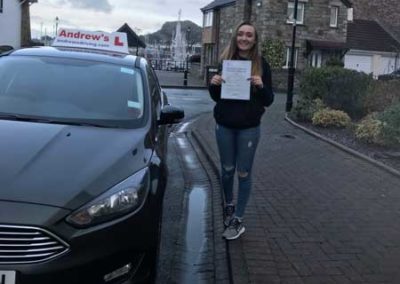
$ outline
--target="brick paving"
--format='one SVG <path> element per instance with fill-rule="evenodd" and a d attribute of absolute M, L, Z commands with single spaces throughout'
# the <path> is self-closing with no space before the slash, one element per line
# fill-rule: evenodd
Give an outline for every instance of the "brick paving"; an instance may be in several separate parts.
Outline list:
<path fill-rule="evenodd" d="M 238 240 L 229 242 L 228 249 L 234 283 L 391 283 L 400 283 L 400 179 L 393 175 L 367 162 L 352 156 L 295 128 L 284 120 L 284 96 L 278 95 L 276 101 L 263 117 L 262 126 L 262 136 L 255 159 L 253 176 L 254 186 L 245 216 L 246 233 Z M 215 142 L 214 130 L 215 124 L 211 114 L 201 116 L 192 126 L 193 134 L 205 150 L 214 169 L 219 168 L 218 154 Z"/>

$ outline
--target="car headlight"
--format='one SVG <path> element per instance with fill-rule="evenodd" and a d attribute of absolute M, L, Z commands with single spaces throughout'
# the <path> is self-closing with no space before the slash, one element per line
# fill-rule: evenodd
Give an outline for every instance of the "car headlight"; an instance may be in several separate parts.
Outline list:
<path fill-rule="evenodd" d="M 80 227 L 86 227 L 109 221 L 123 215 L 140 209 L 142 206 L 146 198 L 150 184 L 150 176 L 148 168 L 144 168 L 138 172 L 121 182 L 89 203 L 74 212 L 67 217 L 66 221 L 71 224 Z"/>

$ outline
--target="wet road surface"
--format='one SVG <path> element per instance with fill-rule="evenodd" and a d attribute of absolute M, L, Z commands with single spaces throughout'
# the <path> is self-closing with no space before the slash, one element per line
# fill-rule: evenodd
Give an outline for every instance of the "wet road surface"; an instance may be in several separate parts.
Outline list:
<path fill-rule="evenodd" d="M 210 198 L 211 185 L 199 159 L 190 138 L 190 123 L 200 114 L 212 111 L 213 103 L 206 90 L 191 90 L 189 94 L 186 90 L 166 90 L 170 104 L 184 108 L 185 112 L 185 121 L 172 130 L 169 140 L 169 153 L 168 158 L 169 178 L 164 201 L 164 209 L 162 227 L 162 235 L 160 249 L 160 257 L 158 267 L 157 283 L 213 283 L 216 276 L 212 261 L 214 254 L 213 243 L 209 233 L 213 231 L 210 215 Z"/>
<path fill-rule="evenodd" d="M 171 139 L 176 139 L 177 151 L 181 157 L 184 180 L 184 186 L 186 207 L 185 225 L 184 241 L 185 247 L 182 254 L 182 269 L 179 283 L 201 283 L 200 275 L 197 273 L 202 261 L 203 255 L 211 252 L 207 252 L 207 241 L 205 233 L 205 229 L 207 225 L 205 220 L 207 195 L 210 189 L 210 185 L 207 177 L 185 132 L 178 131 L 171 136 Z"/>
<path fill-rule="evenodd" d="M 211 99 L 207 90 L 203 89 L 199 90 L 177 89 L 164 89 L 167 95 L 169 103 L 174 106 L 182 107 L 185 112 L 185 121 L 188 121 L 199 115 L 203 113 L 210 112 L 213 110 L 214 103 Z"/>

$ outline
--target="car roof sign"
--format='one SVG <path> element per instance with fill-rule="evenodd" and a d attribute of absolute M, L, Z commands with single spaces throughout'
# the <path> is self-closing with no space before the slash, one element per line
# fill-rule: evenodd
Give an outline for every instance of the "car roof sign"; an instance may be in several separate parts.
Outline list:
<path fill-rule="evenodd" d="M 53 42 L 52 46 L 57 47 L 69 47 L 91 49 L 114 52 L 118 53 L 129 54 L 128 43 L 127 37 L 126 33 L 118 32 L 109 33 L 105 32 L 101 32 L 86 31 L 73 29 L 59 28 L 57 35 Z"/>

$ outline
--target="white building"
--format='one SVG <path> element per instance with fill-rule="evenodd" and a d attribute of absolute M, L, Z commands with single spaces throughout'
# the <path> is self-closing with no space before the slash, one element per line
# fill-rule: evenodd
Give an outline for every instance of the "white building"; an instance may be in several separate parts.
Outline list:
<path fill-rule="evenodd" d="M 380 75 L 390 73 L 400 68 L 400 43 L 380 26 L 377 22 L 365 20 L 354 20 L 354 22 L 348 24 L 347 42 L 347 46 L 349 49 L 345 56 L 345 68 L 360 71 L 368 74 L 372 74 L 376 78 Z"/>
<path fill-rule="evenodd" d="M 29 45 L 30 39 L 30 25 L 29 6 L 33 3 L 37 2 L 37 0 L 0 0 L 0 46 L 11 46 L 14 48 L 18 48 L 25 45 Z"/>

